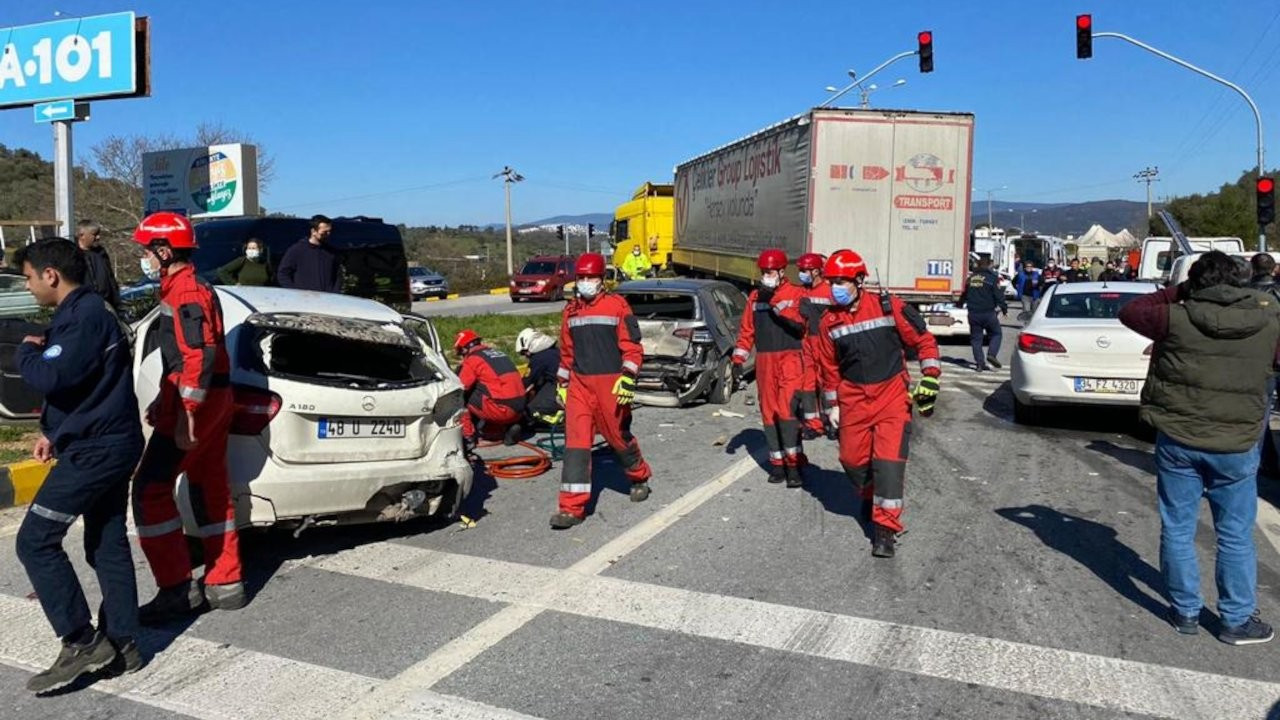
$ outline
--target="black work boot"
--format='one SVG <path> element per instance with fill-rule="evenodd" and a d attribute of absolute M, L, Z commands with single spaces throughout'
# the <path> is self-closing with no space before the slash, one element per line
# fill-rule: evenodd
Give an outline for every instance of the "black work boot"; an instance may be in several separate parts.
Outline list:
<path fill-rule="evenodd" d="M 557 530 L 562 530 L 567 529 L 582 523 L 584 519 L 563 511 L 559 511 L 550 518 L 550 528 Z"/>
<path fill-rule="evenodd" d="M 508 427 L 505 433 L 503 442 L 505 446 L 513 446 L 520 442 L 523 436 L 523 428 L 518 422 Z"/>
<path fill-rule="evenodd" d="M 74 643 L 64 642 L 57 659 L 50 668 L 30 678 L 26 685 L 28 690 L 37 693 L 45 693 L 68 686 L 84 675 L 103 669 L 111 665 L 117 654 L 116 650 L 103 633 L 95 630 L 90 639 L 83 643 Z"/>
<path fill-rule="evenodd" d="M 768 482 L 775 484 L 782 483 L 786 479 L 785 470 L 782 465 L 771 465 L 769 471 Z"/>
<path fill-rule="evenodd" d="M 895 551 L 895 544 L 896 534 L 890 529 L 880 525 L 876 525 L 874 531 L 874 536 L 872 552 L 873 557 L 890 558 L 894 557 Z"/>
<path fill-rule="evenodd" d="M 651 489 L 647 481 L 632 484 L 630 490 L 630 500 L 633 502 L 643 502 L 651 495 Z"/>
<path fill-rule="evenodd" d="M 139 608 L 139 622 L 147 626 L 161 626 L 171 621 L 198 615 L 206 609 L 206 599 L 198 584 L 189 580 L 176 586 L 161 589 L 153 599 Z"/>
<path fill-rule="evenodd" d="M 240 582 L 225 584 L 208 584 L 204 586 L 204 597 L 211 608 L 222 610 L 236 610 L 244 607 L 247 601 L 244 585 Z"/>
<path fill-rule="evenodd" d="M 799 488 L 803 486 L 803 481 L 799 467 L 790 465 L 785 466 L 786 488 Z"/>

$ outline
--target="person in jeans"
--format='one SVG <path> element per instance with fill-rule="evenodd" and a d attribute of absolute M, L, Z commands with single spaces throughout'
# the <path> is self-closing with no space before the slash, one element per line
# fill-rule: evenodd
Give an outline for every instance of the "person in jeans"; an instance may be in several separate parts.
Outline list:
<path fill-rule="evenodd" d="M 1260 466 L 1263 471 L 1275 475 L 1280 474 L 1280 457 L 1273 434 L 1270 431 L 1270 414 L 1274 405 L 1277 381 L 1276 373 L 1272 373 L 1269 379 L 1267 394 L 1267 412 L 1264 418 Z M 1269 253 L 1261 252 L 1254 255 L 1250 260 L 1251 272 L 1250 288 L 1272 295 L 1280 303 L 1280 284 L 1277 284 L 1275 274 L 1276 264 L 1274 259 Z"/>
<path fill-rule="evenodd" d="M 84 253 L 69 240 L 53 238 L 20 248 L 14 260 L 24 273 L 29 291 L 41 305 L 55 308 L 48 330 L 41 336 L 26 336 L 15 355 L 23 381 L 45 396 L 40 419 L 41 436 L 31 453 L 40 463 L 58 459 L 30 504 L 16 537 L 16 551 L 49 622 L 63 643 L 55 664 L 27 680 L 27 689 L 40 694 L 70 685 L 83 675 L 107 668 L 128 672 L 139 670 L 144 662 L 134 640 L 138 632 L 137 586 L 126 521 L 130 477 L 144 446 L 131 370 L 130 349 L 120 325 L 104 299 L 84 284 L 88 273 Z M 96 630 L 82 587 L 62 543 L 72 524 L 82 517 L 86 561 L 94 569 L 102 595 Z"/>
<path fill-rule="evenodd" d="M 1129 302 L 1120 312 L 1121 323 L 1155 342 L 1141 401 L 1140 416 L 1157 430 L 1155 455 L 1161 529 L 1160 564 L 1171 606 L 1167 618 L 1179 633 L 1196 634 L 1202 605 L 1195 539 L 1201 497 L 1208 497 L 1217 539 L 1216 578 L 1221 627 L 1217 638 L 1231 645 L 1261 644 L 1274 638 L 1273 628 L 1256 615 L 1257 559 L 1252 533 L 1257 509 L 1257 470 L 1267 388 L 1280 338 L 1280 305 L 1273 296 L 1247 288 L 1232 257 L 1214 250 L 1196 259 L 1185 282 Z"/>
<path fill-rule="evenodd" d="M 1002 340 L 1002 331 L 997 309 L 1001 315 L 1007 315 L 1007 305 L 996 274 L 992 269 L 992 259 L 983 257 L 978 263 L 977 271 L 971 275 L 957 305 L 962 308 L 967 306 L 970 331 L 970 340 L 976 370 L 981 372 L 989 370 L 988 365 L 997 369 L 1002 367 L 998 355 Z M 990 350 L 983 356 L 984 335 Z"/>

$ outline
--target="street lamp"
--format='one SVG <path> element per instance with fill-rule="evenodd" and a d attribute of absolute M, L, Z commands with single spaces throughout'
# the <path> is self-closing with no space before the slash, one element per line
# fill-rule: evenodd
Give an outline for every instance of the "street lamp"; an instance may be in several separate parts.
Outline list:
<path fill-rule="evenodd" d="M 873 84 L 865 88 L 860 88 L 861 92 L 861 107 L 865 109 L 870 107 L 869 97 L 871 93 L 879 89 L 877 85 Z M 890 86 L 890 88 L 899 87 L 906 84 L 906 79 L 899 79 Z"/>
<path fill-rule="evenodd" d="M 509 166 L 504 166 L 503 170 L 493 175 L 494 180 L 499 177 L 503 178 L 505 193 L 506 228 L 507 272 L 510 277 L 513 273 L 513 251 L 511 205 L 511 187 L 514 183 L 523 181 L 524 177 Z"/>
<path fill-rule="evenodd" d="M 840 97 L 857 87 L 858 83 L 856 80 L 856 71 L 848 69 L 847 73 L 853 82 L 842 89 L 838 89 L 833 86 L 827 86 L 825 91 L 835 93 L 818 107 L 827 107 Z"/>

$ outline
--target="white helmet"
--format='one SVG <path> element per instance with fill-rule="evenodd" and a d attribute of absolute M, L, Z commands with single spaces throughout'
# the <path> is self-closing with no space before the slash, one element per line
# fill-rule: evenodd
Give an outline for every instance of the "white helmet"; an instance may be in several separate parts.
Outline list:
<path fill-rule="evenodd" d="M 526 328 L 521 330 L 516 339 L 515 350 L 519 353 L 523 353 L 530 352 L 530 346 L 537 332 L 532 328 Z"/>

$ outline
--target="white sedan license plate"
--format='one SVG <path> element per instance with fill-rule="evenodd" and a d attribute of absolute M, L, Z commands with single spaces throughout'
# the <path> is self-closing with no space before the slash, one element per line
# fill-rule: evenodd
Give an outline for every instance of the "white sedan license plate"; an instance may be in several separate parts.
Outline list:
<path fill-rule="evenodd" d="M 1140 381 L 1132 379 L 1092 378 L 1078 377 L 1074 379 L 1074 390 L 1078 393 L 1138 394 Z"/>
<path fill-rule="evenodd" d="M 320 418 L 318 426 L 318 439 L 360 439 L 405 438 L 405 421 L 397 418 L 360 418 L 337 417 L 333 418 Z"/>

